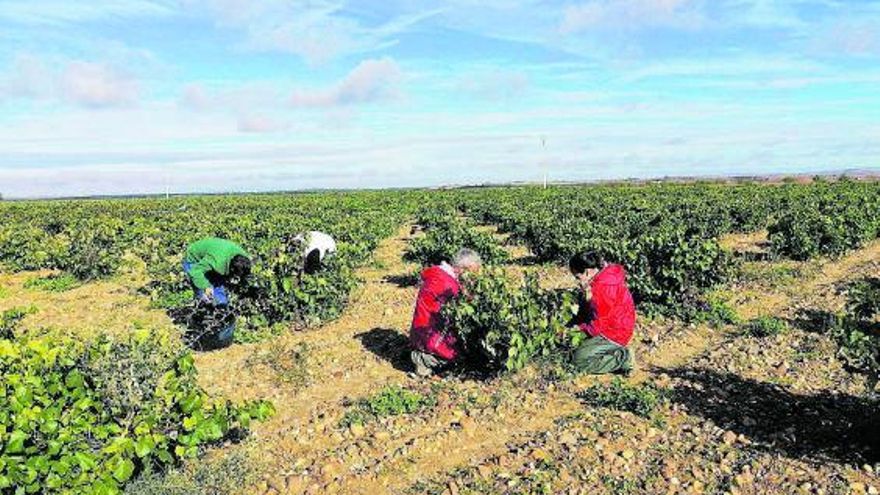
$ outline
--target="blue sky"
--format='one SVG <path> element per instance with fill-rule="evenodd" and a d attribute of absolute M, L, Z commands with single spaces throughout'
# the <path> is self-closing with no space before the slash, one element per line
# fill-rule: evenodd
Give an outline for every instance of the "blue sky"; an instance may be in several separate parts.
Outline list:
<path fill-rule="evenodd" d="M 796 172 L 880 167 L 880 0 L 575 0 L 569 1 L 433 0 L 339 1 L 219 0 L 0 0 L 0 193 L 7 197 L 164 192 L 203 192 L 315 188 L 386 187 L 540 180 L 545 172 L 553 180 L 587 180 L 651 176 Z"/>

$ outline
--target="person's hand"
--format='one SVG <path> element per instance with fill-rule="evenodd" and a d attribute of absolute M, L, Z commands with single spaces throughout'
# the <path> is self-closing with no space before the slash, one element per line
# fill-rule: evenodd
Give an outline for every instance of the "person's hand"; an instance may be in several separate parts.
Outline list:
<path fill-rule="evenodd" d="M 584 294 L 587 300 L 589 298 L 591 290 L 591 284 L 592 280 L 589 276 L 582 275 L 577 278 L 577 284 L 579 288 Z"/>
<path fill-rule="evenodd" d="M 203 291 L 202 301 L 206 303 L 210 303 L 213 302 L 214 298 L 214 289 L 213 287 L 209 287 Z"/>
<path fill-rule="evenodd" d="M 582 287 L 584 300 L 589 303 L 592 299 L 592 288 L 591 284 L 588 284 L 584 287 Z"/>

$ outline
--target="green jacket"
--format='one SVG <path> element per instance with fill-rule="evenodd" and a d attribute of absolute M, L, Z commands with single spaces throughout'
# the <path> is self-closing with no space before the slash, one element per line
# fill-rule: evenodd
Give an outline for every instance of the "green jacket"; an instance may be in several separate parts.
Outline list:
<path fill-rule="evenodd" d="M 238 245 L 234 242 L 218 238 L 205 238 L 190 245 L 186 251 L 185 262 L 191 264 L 189 275 L 194 285 L 202 291 L 212 286 L 205 275 L 209 272 L 214 272 L 222 276 L 228 276 L 231 260 L 238 255 L 248 257 L 247 253 Z"/>

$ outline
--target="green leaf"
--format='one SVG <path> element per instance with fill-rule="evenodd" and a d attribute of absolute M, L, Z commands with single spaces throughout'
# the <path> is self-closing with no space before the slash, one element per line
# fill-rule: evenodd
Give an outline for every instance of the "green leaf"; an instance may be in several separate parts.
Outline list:
<path fill-rule="evenodd" d="M 153 441 L 152 437 L 148 436 L 143 436 L 138 439 L 135 446 L 135 452 L 138 457 L 141 458 L 145 457 L 150 454 L 155 446 L 155 442 Z"/>
<path fill-rule="evenodd" d="M 197 393 L 191 393 L 181 400 L 181 408 L 185 414 L 190 414 L 198 408 L 201 407 L 202 401 L 202 396 Z"/>
<path fill-rule="evenodd" d="M 125 482 L 131 477 L 134 471 L 135 467 L 134 463 L 129 459 L 117 457 L 112 473 L 115 479 L 120 482 Z"/>
<path fill-rule="evenodd" d="M 46 478 L 45 484 L 47 488 L 54 489 L 61 488 L 63 484 L 63 479 L 59 475 L 54 473 L 50 473 Z"/>
<path fill-rule="evenodd" d="M 223 431 L 220 426 L 216 419 L 212 419 L 207 422 L 204 428 L 205 430 L 205 434 L 208 440 L 213 441 L 219 440 L 223 435 Z"/>
<path fill-rule="evenodd" d="M 195 417 L 190 416 L 183 418 L 183 426 L 186 431 L 192 431 L 197 427 L 199 423 L 199 419 Z"/>
<path fill-rule="evenodd" d="M 194 359 L 191 354 L 186 354 L 178 360 L 178 367 L 181 372 L 184 373 L 195 369 Z"/>
<path fill-rule="evenodd" d="M 166 464 L 170 464 L 175 460 L 171 454 L 168 450 L 163 449 L 156 452 L 156 456 L 161 462 Z"/>
<path fill-rule="evenodd" d="M 24 451 L 24 443 L 28 437 L 27 434 L 19 430 L 14 430 L 9 436 L 9 440 L 7 441 L 6 452 L 11 454 L 15 454 L 20 453 Z"/>
<path fill-rule="evenodd" d="M 273 416 L 276 411 L 273 404 L 268 401 L 261 401 L 257 409 L 256 419 L 262 421 L 267 419 Z"/>
<path fill-rule="evenodd" d="M 82 388 L 84 384 L 84 379 L 81 373 L 76 370 L 72 370 L 65 378 L 65 384 L 67 387 L 72 389 L 77 388 Z"/>
<path fill-rule="evenodd" d="M 119 453 L 123 454 L 132 449 L 134 445 L 131 439 L 126 437 L 115 437 L 109 446 L 104 449 L 104 452 L 108 454 L 115 454 Z"/>
<path fill-rule="evenodd" d="M 90 471 L 94 469 L 97 465 L 95 458 L 90 454 L 81 451 L 74 453 L 74 456 L 77 461 L 79 465 L 81 470 L 86 471 Z"/>

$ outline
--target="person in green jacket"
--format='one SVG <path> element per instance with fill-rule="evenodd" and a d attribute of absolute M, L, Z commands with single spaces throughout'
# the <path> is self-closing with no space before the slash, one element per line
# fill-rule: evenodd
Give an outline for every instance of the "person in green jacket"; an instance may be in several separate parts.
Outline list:
<path fill-rule="evenodd" d="M 243 280 L 250 274 L 251 262 L 247 253 L 237 244 L 228 240 L 217 238 L 206 238 L 189 245 L 183 263 L 183 267 L 188 279 L 193 286 L 195 295 L 198 300 L 218 306 L 228 305 L 228 294 L 225 286 L 228 280 L 232 278 Z"/>
<path fill-rule="evenodd" d="M 183 263 L 183 269 L 194 291 L 194 295 L 198 302 L 221 312 L 220 322 L 210 324 L 205 328 L 205 321 L 196 324 L 198 335 L 194 341 L 204 348 L 224 347 L 232 342 L 235 326 L 235 316 L 228 310 L 229 300 L 226 285 L 230 279 L 235 278 L 242 282 L 250 274 L 251 262 L 247 253 L 238 245 L 228 240 L 217 238 L 206 238 L 189 245 Z"/>

